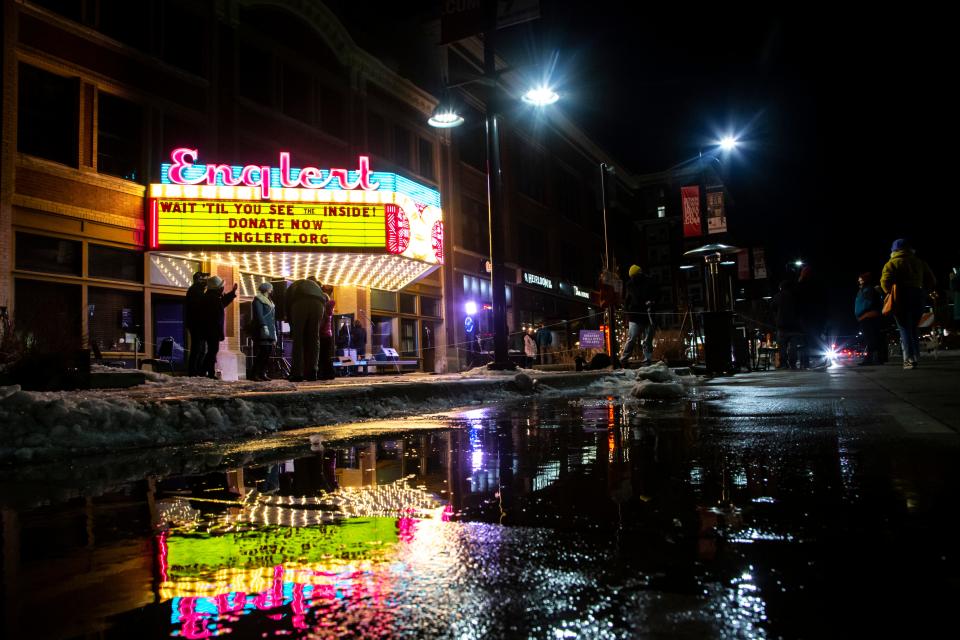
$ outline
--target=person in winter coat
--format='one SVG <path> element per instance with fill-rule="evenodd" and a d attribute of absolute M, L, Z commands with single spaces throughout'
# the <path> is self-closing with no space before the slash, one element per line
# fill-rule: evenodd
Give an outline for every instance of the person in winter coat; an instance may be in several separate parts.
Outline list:
<path fill-rule="evenodd" d="M 652 343 L 654 335 L 654 329 L 651 312 L 656 299 L 656 288 L 654 284 L 638 265 L 632 265 L 628 271 L 629 278 L 625 285 L 624 306 L 624 314 L 628 322 L 628 337 L 623 347 L 620 357 L 621 363 L 629 360 L 636 345 L 640 343 L 643 356 L 643 364 L 650 364 L 652 357 Z"/>
<path fill-rule="evenodd" d="M 873 284 L 871 273 L 863 273 L 858 277 L 859 289 L 855 301 L 855 315 L 860 324 L 866 349 L 864 357 L 858 364 L 862 366 L 880 364 L 880 348 L 882 297 L 880 293 Z"/>
<path fill-rule="evenodd" d="M 366 354 L 367 333 L 359 319 L 355 319 L 351 333 L 351 337 L 350 348 L 356 350 L 358 360 L 359 359 L 364 359 Z"/>
<path fill-rule="evenodd" d="M 266 381 L 270 379 L 267 374 L 270 357 L 277 339 L 276 326 L 275 305 L 271 298 L 273 287 L 270 282 L 262 282 L 258 288 L 258 293 L 252 303 L 252 335 L 255 345 L 254 364 L 251 376 L 252 380 Z"/>
<path fill-rule="evenodd" d="M 306 380 L 316 380 L 320 344 L 319 331 L 327 298 L 316 279 L 311 278 L 294 281 L 288 289 L 285 298 L 286 316 L 289 320 L 292 345 L 291 372 L 289 380 L 295 382 Z"/>
<path fill-rule="evenodd" d="M 196 272 L 193 276 L 193 282 L 187 291 L 185 305 L 185 322 L 190 338 L 190 348 L 188 360 L 188 376 L 200 376 L 205 353 L 206 342 L 201 330 L 201 310 L 203 296 L 205 291 L 208 274 L 201 272 Z"/>
<path fill-rule="evenodd" d="M 797 367 L 797 345 L 803 334 L 797 311 L 797 306 L 795 290 L 795 283 L 789 280 L 785 280 L 780 283 L 779 290 L 773 300 L 780 360 L 779 369 L 793 369 Z"/>
<path fill-rule="evenodd" d="M 550 350 L 552 343 L 552 333 L 549 328 L 541 324 L 537 330 L 535 336 L 536 346 L 537 344 L 538 359 L 541 364 L 550 364 Z"/>
<path fill-rule="evenodd" d="M 224 294 L 224 280 L 218 276 L 212 276 L 207 281 L 207 287 L 202 299 L 200 309 L 200 330 L 204 337 L 206 345 L 206 351 L 202 366 L 202 374 L 210 378 L 216 378 L 216 357 L 219 350 L 220 342 L 225 339 L 225 309 L 235 300 L 238 286 L 235 282 L 230 293 Z"/>
<path fill-rule="evenodd" d="M 537 358 L 537 344 L 530 332 L 524 334 L 524 351 L 526 362 L 526 367 L 529 368 Z"/>
<path fill-rule="evenodd" d="M 323 314 L 320 324 L 319 337 L 320 341 L 317 378 L 323 380 L 330 380 L 335 378 L 335 374 L 332 361 L 334 354 L 334 318 L 335 302 L 332 297 L 333 287 L 328 285 L 323 285 L 322 290 L 326 297 Z"/>
<path fill-rule="evenodd" d="M 936 279 L 928 264 L 916 256 L 910 243 L 904 239 L 897 239 L 892 244 L 890 258 L 883 268 L 880 285 L 884 292 L 889 295 L 894 288 L 893 299 L 893 314 L 899 329 L 903 356 L 903 369 L 915 369 L 919 363 L 919 336 L 917 326 L 925 304 L 926 298 L 925 289 L 931 293 L 936 287 Z"/>

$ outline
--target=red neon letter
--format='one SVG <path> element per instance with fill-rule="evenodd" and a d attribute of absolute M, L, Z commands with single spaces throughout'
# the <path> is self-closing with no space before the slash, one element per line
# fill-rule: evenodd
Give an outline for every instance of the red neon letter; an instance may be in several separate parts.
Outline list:
<path fill-rule="evenodd" d="M 297 187 L 300 181 L 296 180 L 293 180 L 290 175 L 290 154 L 287 152 L 282 152 L 279 154 L 280 172 L 280 181 L 282 186 L 288 188 Z"/>
<path fill-rule="evenodd" d="M 198 152 L 196 149 L 182 148 L 178 148 L 173 150 L 171 154 L 172 164 L 167 175 L 171 181 L 177 184 L 198 184 L 204 180 L 206 176 L 202 174 L 198 177 L 193 179 L 188 179 L 183 176 L 183 170 L 191 166 L 196 158 Z"/>
<path fill-rule="evenodd" d="M 270 196 L 270 168 L 266 166 L 258 167 L 254 165 L 246 165 L 241 172 L 241 181 L 248 186 L 259 186 L 261 191 L 261 199 L 268 199 Z M 254 180 L 253 175 L 255 171 L 259 171 L 259 180 Z"/>
<path fill-rule="evenodd" d="M 379 183 L 370 183 L 370 176 L 369 157 L 365 156 L 359 156 L 359 185 L 362 190 L 375 190 L 379 188 Z"/>
<path fill-rule="evenodd" d="M 211 164 L 207 166 L 206 180 L 208 185 L 215 185 L 218 172 L 222 177 L 224 185 L 233 186 L 241 184 L 241 179 L 233 179 L 231 169 L 229 165 L 213 165 Z"/>

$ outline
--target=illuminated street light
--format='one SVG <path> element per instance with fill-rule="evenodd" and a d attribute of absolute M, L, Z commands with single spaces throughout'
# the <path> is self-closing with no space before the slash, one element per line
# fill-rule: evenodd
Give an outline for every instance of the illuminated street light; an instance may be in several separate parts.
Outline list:
<path fill-rule="evenodd" d="M 794 262 L 794 267 L 795 265 L 798 269 L 799 268 L 803 267 L 805 263 L 803 262 L 804 261 L 799 259 Z"/>
<path fill-rule="evenodd" d="M 475 302 L 470 301 L 466 302 L 464 307 L 466 315 L 471 316 L 475 315 L 477 312 L 477 306 Z"/>
<path fill-rule="evenodd" d="M 464 118 L 451 107 L 438 106 L 434 111 L 432 115 L 428 120 L 428 124 L 433 127 L 443 129 L 456 127 L 464 123 Z"/>
<path fill-rule="evenodd" d="M 559 99 L 559 95 L 554 91 L 548 87 L 544 86 L 529 89 L 522 97 L 523 101 L 536 106 L 546 106 L 554 103 Z"/>
<path fill-rule="evenodd" d="M 723 151 L 731 151 L 737 146 L 738 142 L 735 137 L 729 135 L 724 137 L 720 140 L 719 145 Z"/>

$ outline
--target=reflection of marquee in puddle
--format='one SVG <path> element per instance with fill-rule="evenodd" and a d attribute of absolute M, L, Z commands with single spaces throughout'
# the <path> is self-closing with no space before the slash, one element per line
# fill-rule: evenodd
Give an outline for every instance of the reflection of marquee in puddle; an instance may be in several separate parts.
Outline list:
<path fill-rule="evenodd" d="M 176 527 L 157 536 L 158 565 L 160 569 L 160 596 L 171 603 L 171 623 L 179 626 L 178 636 L 200 638 L 221 632 L 224 623 L 255 611 L 283 612 L 272 620 L 287 620 L 295 630 L 308 629 L 307 612 L 333 611 L 375 617 L 371 604 L 382 604 L 398 577 L 394 569 L 398 545 L 412 543 L 420 530 L 426 536 L 436 535 L 435 527 L 448 518 L 450 511 L 422 487 L 408 487 L 405 478 L 389 485 L 340 490 L 317 497 L 297 496 L 267 496 L 253 492 L 234 504 L 234 513 L 222 514 L 205 521 L 186 497 L 164 502 L 161 513 L 166 524 Z"/>

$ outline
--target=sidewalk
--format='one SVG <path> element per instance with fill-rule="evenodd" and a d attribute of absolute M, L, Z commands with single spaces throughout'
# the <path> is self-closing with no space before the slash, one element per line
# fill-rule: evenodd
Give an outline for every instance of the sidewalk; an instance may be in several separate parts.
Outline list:
<path fill-rule="evenodd" d="M 875 416 L 877 428 L 896 433 L 929 434 L 960 434 L 960 352 L 939 352 L 937 357 L 925 354 L 918 369 L 903 370 L 900 361 L 878 366 L 861 367 L 851 364 L 836 366 L 825 371 L 763 371 L 710 380 L 705 388 L 720 388 L 731 395 L 731 400 L 738 398 L 744 406 L 755 405 L 762 399 L 770 403 L 789 400 L 794 402 L 805 401 L 828 405 L 849 415 Z"/>

